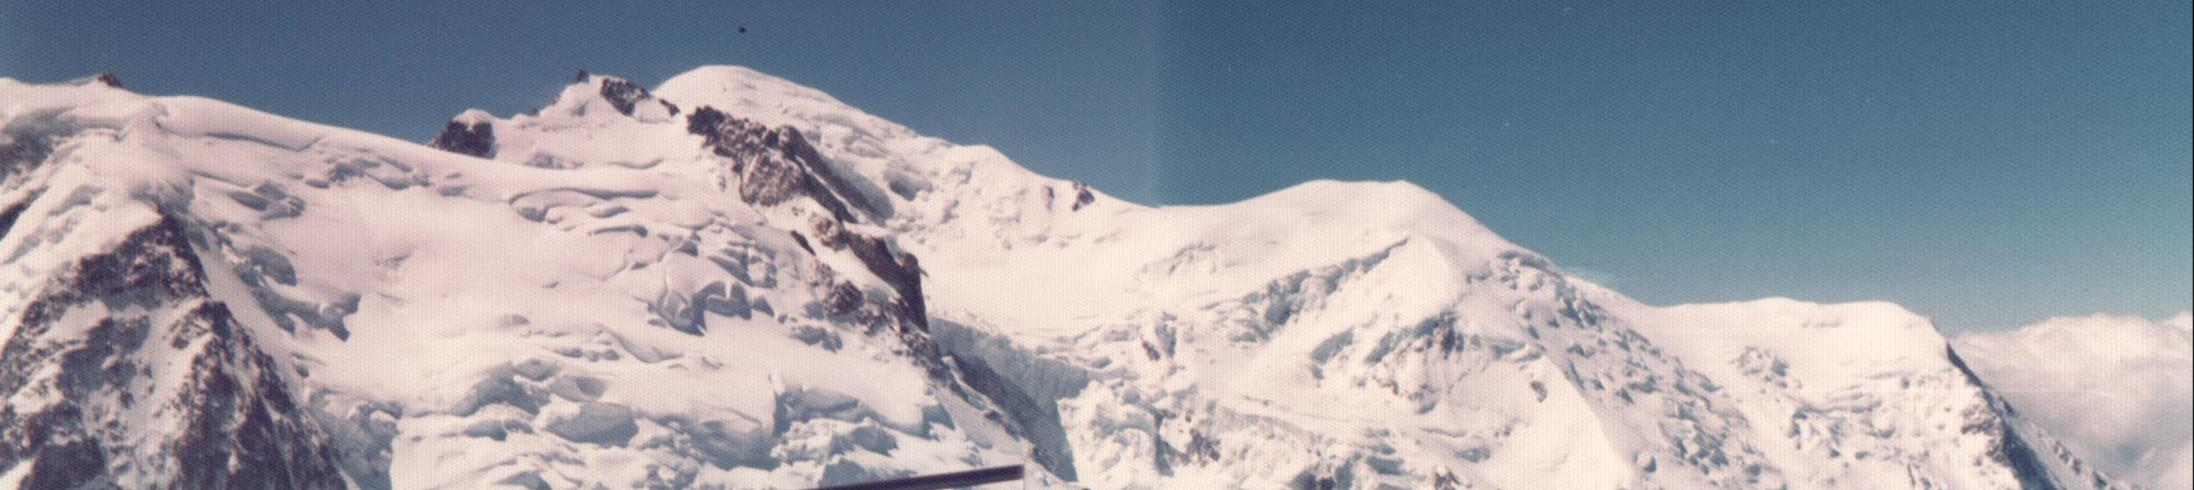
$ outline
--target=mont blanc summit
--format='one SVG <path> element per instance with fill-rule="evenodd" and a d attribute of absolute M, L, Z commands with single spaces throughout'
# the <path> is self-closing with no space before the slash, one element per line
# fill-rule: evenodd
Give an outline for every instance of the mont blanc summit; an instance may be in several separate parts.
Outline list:
<path fill-rule="evenodd" d="M 1230 205 L 1149 207 L 1024 169 L 996 150 L 928 138 L 811 89 L 742 67 L 709 66 L 650 87 L 586 73 L 538 112 L 505 116 L 466 110 L 426 144 L 289 119 L 206 98 L 142 96 L 104 83 L 36 85 L 0 78 L 0 488 L 254 488 L 790 488 L 863 482 L 1010 464 L 1027 465 L 1030 485 L 1132 488 L 2108 488 L 2186 483 L 2119 480 L 2084 431 L 2069 431 L 2057 411 L 2030 418 L 2025 397 L 1996 392 L 2021 371 L 1999 368 L 2010 344 L 1948 341 L 1926 318 L 1889 303 L 1817 304 L 1782 298 L 1712 305 L 1649 306 L 1565 272 L 1554 260 L 1509 242 L 1436 194 L 1408 183 L 1310 182 Z"/>

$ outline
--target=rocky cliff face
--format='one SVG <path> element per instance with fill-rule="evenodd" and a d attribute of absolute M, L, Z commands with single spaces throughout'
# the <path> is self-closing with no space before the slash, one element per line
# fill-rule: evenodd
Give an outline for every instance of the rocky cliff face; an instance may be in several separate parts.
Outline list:
<path fill-rule="evenodd" d="M 775 206 L 797 198 L 828 211 L 827 215 L 813 215 L 808 222 L 815 244 L 829 249 L 850 251 L 870 272 L 891 286 L 899 298 L 898 309 L 889 316 L 913 329 L 926 329 L 927 319 L 916 257 L 895 251 L 889 240 L 850 230 L 846 225 L 890 216 L 888 203 L 877 203 L 831 169 L 797 129 L 789 127 L 769 128 L 752 121 L 727 115 L 709 106 L 700 106 L 687 118 L 687 131 L 703 137 L 703 143 L 716 155 L 728 159 L 728 169 L 735 177 L 740 199 L 758 206 Z"/>
<path fill-rule="evenodd" d="M 841 222 L 861 220 L 852 210 L 857 209 L 870 219 L 888 215 L 888 204 L 880 204 L 857 192 L 847 179 L 834 173 L 798 129 L 787 127 L 770 128 L 750 120 L 729 116 L 709 106 L 700 106 L 687 119 L 687 130 L 704 138 L 704 144 L 716 154 L 730 159 L 730 169 L 737 177 L 740 198 L 754 204 L 766 206 L 777 204 L 796 197 L 806 197 L 830 212 L 831 217 Z"/>
<path fill-rule="evenodd" d="M 76 259 L 23 305 L 0 352 L 0 393 L 10 394 L 0 410 L 0 467 L 18 468 L 11 476 L 24 488 L 343 488 L 330 445 L 297 402 L 289 377 L 251 334 L 238 326 L 227 304 L 209 298 L 204 272 L 182 225 L 173 219 L 161 219 L 126 234 L 107 250 Z"/>
<path fill-rule="evenodd" d="M 621 113 L 628 116 L 632 115 L 635 108 L 640 104 L 653 100 L 648 91 L 633 83 L 622 78 L 608 77 L 601 77 L 598 84 L 600 88 L 599 95 Z"/>

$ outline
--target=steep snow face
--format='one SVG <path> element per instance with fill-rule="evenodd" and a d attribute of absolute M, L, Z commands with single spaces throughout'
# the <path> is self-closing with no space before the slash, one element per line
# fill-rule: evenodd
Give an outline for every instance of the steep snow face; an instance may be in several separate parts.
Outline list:
<path fill-rule="evenodd" d="M 2133 316 L 2100 316 L 2055 318 L 2014 331 L 1963 335 L 1953 341 L 1978 376 L 2032 420 L 2061 437 L 2067 446 L 2104 470 L 2132 482 L 2160 489 L 2185 489 L 2194 484 L 2194 424 L 2188 417 L 2194 406 L 2194 338 L 2189 335 L 2189 313 L 2183 312 L 2159 322 Z"/>
<path fill-rule="evenodd" d="M 1546 259 L 1505 241 L 1437 196 L 1409 184 L 1313 182 L 1229 206 L 1150 208 L 1119 201 L 1076 184 L 1031 174 L 988 148 L 959 146 L 924 137 L 842 105 L 822 93 L 741 68 L 703 68 L 666 82 L 656 94 L 801 128 L 838 170 L 884 187 L 893 215 L 883 222 L 922 261 L 938 341 L 967 373 L 992 373 L 977 387 L 1020 408 L 1012 419 L 1037 447 L 1036 459 L 1055 472 L 1095 486 L 1629 486 L 2005 488 L 2104 481 L 1970 377 L 1929 322 L 1890 304 L 1818 305 L 1785 300 L 1664 308 L 1648 307 L 1563 273 Z"/>
<path fill-rule="evenodd" d="M 1316 182 L 1233 205 L 1153 209 L 1090 194 L 1084 187 L 1030 174 L 987 148 L 950 146 L 845 107 L 819 93 L 741 68 L 708 68 L 675 78 L 657 92 L 748 110 L 818 134 L 829 159 L 890 189 L 896 216 L 887 223 L 924 262 L 941 342 L 964 363 L 992 363 L 1009 394 L 1029 396 L 1041 416 L 1019 417 L 1032 434 L 1059 433 L 1049 466 L 1101 487 L 1202 483 L 1257 486 L 1302 483 L 1543 485 L 1717 484 L 1731 486 L 2005 487 L 2102 480 L 1970 377 L 1929 322 L 1890 304 L 1819 305 L 1789 301 L 1651 308 L 1565 275 L 1538 256 L 1504 241 L 1437 197 L 1411 185 Z"/>
<path fill-rule="evenodd" d="M 36 487 L 57 481 L 108 481 L 124 487 L 359 487 L 802 486 L 860 481 L 1018 461 L 1027 448 L 989 417 L 989 401 L 960 383 L 928 339 L 925 314 L 877 271 L 901 267 L 888 242 L 816 209 L 817 198 L 800 194 L 762 206 L 735 197 L 729 162 L 752 155 L 715 153 L 664 103 L 607 77 L 591 77 L 542 113 L 502 120 L 471 112 L 452 125 L 485 137 L 437 149 L 366 134 L 292 121 L 201 98 L 144 97 L 101 86 L 34 86 L 0 79 L 6 234 L 0 240 L 0 336 L 8 342 L 0 373 L 0 468 L 13 483 Z M 826 222 L 840 234 L 801 237 Z"/>
<path fill-rule="evenodd" d="M 931 139 L 785 80 L 738 67 L 701 67 L 649 91 L 619 79 L 585 74 L 542 112 L 503 118 L 468 110 L 428 146 L 289 121 L 198 98 L 144 98 L 107 88 L 0 85 L 5 221 L 30 230 L 131 229 L 162 219 L 178 224 L 205 265 L 206 300 L 227 305 L 317 431 L 296 440 L 326 451 L 349 483 L 369 487 L 648 485 L 804 486 L 1017 461 L 1090 487 L 2028 488 L 2112 483 L 1978 382 L 1928 322 L 1889 304 L 1819 305 L 1783 300 L 1659 309 L 1565 274 L 1546 258 L 1508 242 L 1438 196 L 1408 183 L 1311 182 L 1243 202 L 1219 206 L 1145 207 L 1026 170 L 992 149 Z M 0 335 L 59 345 L 69 338 L 27 329 L 22 308 L 74 259 L 114 249 L 95 235 L 8 232 L 0 251 L 16 255 L 0 273 Z M 12 475 L 37 475 L 43 456 L 11 456 Z"/>

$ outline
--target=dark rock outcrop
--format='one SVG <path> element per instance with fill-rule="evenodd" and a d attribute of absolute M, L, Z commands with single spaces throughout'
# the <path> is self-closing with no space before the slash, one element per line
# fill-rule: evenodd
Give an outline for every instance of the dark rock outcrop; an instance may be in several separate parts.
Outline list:
<path fill-rule="evenodd" d="M 444 131 L 429 142 L 428 146 L 446 151 L 490 159 L 495 152 L 495 139 L 492 122 L 486 121 L 477 121 L 469 123 L 459 120 L 452 120 L 445 127 Z"/>
<path fill-rule="evenodd" d="M 688 126 L 687 130 L 690 134 L 701 135 L 705 139 L 704 144 L 713 148 L 718 147 L 725 138 L 718 129 L 729 122 L 732 118 L 728 115 L 709 106 L 704 105 L 697 108 L 687 119 Z"/>
<path fill-rule="evenodd" d="M 715 154 L 732 159 L 731 168 L 739 177 L 738 188 L 742 200 L 759 205 L 775 205 L 799 196 L 806 196 L 830 212 L 834 218 L 844 222 L 861 222 L 853 212 L 856 207 L 872 216 L 883 215 L 882 206 L 873 202 L 855 190 L 847 180 L 835 174 L 820 155 L 798 130 L 790 127 L 769 128 L 753 121 L 727 115 L 711 107 L 701 106 L 688 117 L 688 132 L 705 137 L 705 143 Z"/>
<path fill-rule="evenodd" d="M 112 72 L 101 72 L 93 77 L 93 80 L 113 88 L 123 88 L 123 84 L 120 78 Z"/>
<path fill-rule="evenodd" d="M 926 329 L 927 325 L 926 310 L 917 262 L 913 255 L 894 252 L 888 241 L 881 238 L 848 232 L 845 243 L 871 272 L 892 286 L 899 294 L 898 305 L 902 314 L 917 326 Z"/>
<path fill-rule="evenodd" d="M 179 222 L 167 218 L 131 234 L 115 249 L 82 259 L 28 303 L 0 353 L 0 392 L 36 402 L 0 405 L 0 468 L 29 462 L 21 482 L 24 488 L 342 488 L 344 484 L 326 439 L 306 417 L 272 358 L 233 318 L 225 304 L 208 299 L 203 270 Z M 165 432 L 116 431 L 113 427 L 137 424 L 137 413 L 152 413 L 174 430 Z M 94 318 L 67 315 L 78 308 L 101 307 L 112 313 Z"/>
<path fill-rule="evenodd" d="M 867 269 L 892 287 L 895 298 L 888 303 L 872 303 L 848 284 L 833 285 L 826 294 L 825 309 L 831 315 L 874 328 L 893 326 L 914 359 L 941 375 L 947 368 L 936 356 L 936 348 L 927 331 L 928 320 L 918 266 L 912 255 L 896 252 L 888 240 L 848 230 L 847 223 L 860 223 L 865 216 L 886 216 L 883 205 L 873 203 L 844 178 L 836 175 L 820 154 L 797 129 L 789 127 L 770 128 L 749 120 L 731 116 L 708 106 L 696 107 L 687 118 L 689 133 L 704 136 L 704 144 L 715 154 L 729 159 L 740 200 L 765 207 L 804 197 L 821 206 L 829 215 L 812 217 L 808 227 L 814 239 L 793 230 L 796 242 L 813 253 L 817 245 L 830 250 L 849 249 Z"/>
<path fill-rule="evenodd" d="M 844 222 L 830 216 L 813 215 L 809 224 L 817 245 L 833 250 L 848 249 L 862 262 L 865 268 L 891 286 L 899 297 L 897 304 L 900 316 L 907 318 L 917 326 L 927 329 L 926 306 L 923 299 L 918 262 L 913 255 L 896 252 L 888 240 L 847 229 Z"/>
<path fill-rule="evenodd" d="M 632 115 L 639 102 L 653 98 L 648 91 L 634 83 L 620 78 L 606 76 L 601 78 L 599 89 L 599 94 L 621 113 L 628 116 Z"/>
<path fill-rule="evenodd" d="M 10 204 L 0 208 L 0 238 L 5 238 L 12 230 L 15 223 L 21 215 L 35 199 L 35 197 L 16 203 Z"/>
<path fill-rule="evenodd" d="M 1087 184 L 1080 182 L 1075 182 L 1073 186 L 1076 192 L 1076 197 L 1071 209 L 1077 211 L 1082 208 L 1093 203 L 1095 199 L 1094 195 Z"/>

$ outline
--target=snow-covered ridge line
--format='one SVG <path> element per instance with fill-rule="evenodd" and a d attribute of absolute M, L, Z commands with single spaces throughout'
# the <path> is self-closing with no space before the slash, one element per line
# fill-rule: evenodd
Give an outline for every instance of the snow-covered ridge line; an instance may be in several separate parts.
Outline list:
<path fill-rule="evenodd" d="M 673 111 L 668 104 L 634 103 L 629 110 L 604 97 L 647 98 L 645 91 L 573 90 L 563 113 L 537 114 L 497 134 L 485 157 L 524 148 L 570 167 L 511 165 L 364 133 L 300 122 L 198 97 L 145 97 L 102 86 L 37 86 L 0 81 L 0 124 L 8 227 L 0 244 L 10 258 L 0 270 L 0 323 L 20 380 L 73 379 L 68 362 L 88 347 L 75 333 L 126 313 L 72 305 L 55 320 L 23 314 L 39 295 L 71 289 L 53 280 L 79 258 L 129 252 L 127 231 L 150 219 L 193 236 L 192 254 L 206 257 L 205 304 L 232 307 L 237 331 L 261 343 L 216 342 L 271 361 L 248 369 L 283 373 L 274 388 L 243 394 L 247 402 L 295 406 L 296 457 L 315 456 L 316 480 L 288 480 L 287 487 L 572 486 L 590 484 L 700 486 L 801 486 L 850 482 L 1009 462 L 1026 448 L 991 421 L 989 401 L 963 386 L 930 347 L 919 300 L 901 297 L 919 284 L 901 270 L 884 279 L 871 271 L 912 266 L 889 242 L 816 213 L 811 195 L 756 206 L 725 192 L 727 159 L 767 159 L 777 143 L 712 154 L 684 124 L 645 110 Z M 173 459 L 194 453 L 150 419 L 130 417 L 127 404 L 55 411 L 49 421 L 0 424 L 0 440 L 15 441 L 0 463 L 10 482 L 109 481 L 124 486 L 217 486 L 261 474 Z M 104 392 L 128 401 L 168 392 L 203 398 L 205 389 L 164 376 L 121 377 Z M 40 441 L 41 427 L 120 426 L 107 443 L 76 450 Z M 257 452 L 282 442 L 244 433 L 216 433 L 187 440 L 228 441 Z M 116 356 L 171 358 L 169 344 L 146 341 Z M 629 147 L 656 150 L 628 159 L 559 151 Z M 127 287 L 94 296 L 86 305 L 127 301 L 141 293 Z M 465 130 L 508 124 L 473 112 Z M 35 390 L 10 388 L 12 406 L 23 407 Z M 26 350 L 43 344 L 60 350 L 52 358 Z M 586 131 L 647 138 L 614 142 Z M 177 467 L 216 471 L 209 481 Z M 206 375 L 227 376 L 247 367 L 225 367 Z"/>
<path fill-rule="evenodd" d="M 1314 181 L 1234 204 L 1151 208 L 1028 171 L 992 149 L 924 137 L 797 84 L 740 67 L 701 67 L 648 90 L 619 78 L 584 73 L 541 112 L 504 117 L 466 110 L 427 146 L 291 120 L 201 98 L 139 96 L 105 86 L 36 86 L 0 81 L 0 222 L 12 220 L 0 244 L 0 335 L 65 346 L 69 338 L 20 333 L 20 302 L 75 259 L 114 250 L 123 231 L 155 219 L 181 223 L 206 265 L 207 301 L 225 303 L 278 369 L 346 482 L 359 487 L 810 486 L 1016 461 L 1089 487 L 2011 488 L 2118 485 L 2052 431 L 2023 417 L 1974 376 L 1928 320 L 1889 303 L 1823 305 L 1780 299 L 1719 305 L 1647 306 L 1561 271 L 1552 260 L 1507 241 L 1439 196 L 1413 184 Z M 35 451 L 0 459 L 0 473 L 45 478 Z M 170 390 L 157 378 L 131 389 Z"/>

